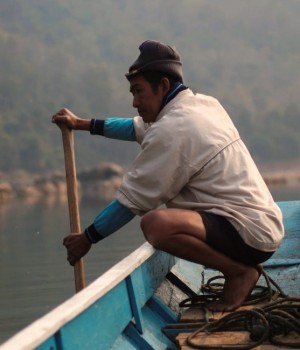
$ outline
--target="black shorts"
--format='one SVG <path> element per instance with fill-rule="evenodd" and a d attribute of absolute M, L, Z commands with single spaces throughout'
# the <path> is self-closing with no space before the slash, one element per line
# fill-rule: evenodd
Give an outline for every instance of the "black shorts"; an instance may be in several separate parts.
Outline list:
<path fill-rule="evenodd" d="M 275 252 L 264 252 L 251 247 L 244 242 L 235 228 L 225 217 L 203 211 L 198 212 L 202 218 L 206 231 L 206 241 L 211 247 L 236 261 L 249 265 L 257 265 L 269 259 Z"/>

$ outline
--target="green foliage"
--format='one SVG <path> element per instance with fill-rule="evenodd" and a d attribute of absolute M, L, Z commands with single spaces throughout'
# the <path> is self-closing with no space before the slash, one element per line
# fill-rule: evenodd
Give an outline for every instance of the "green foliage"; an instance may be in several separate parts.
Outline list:
<path fill-rule="evenodd" d="M 258 161 L 280 160 L 299 156 L 300 143 L 299 132 L 299 120 L 300 104 L 298 95 L 300 81 L 299 60 L 300 56 L 299 25 L 300 4 L 299 0 L 290 0 L 283 2 L 279 0 L 229 0 L 220 2 L 205 0 L 167 0 L 163 1 L 129 0 L 64 0 L 13 0 L 0 2 L 0 169 L 4 171 L 20 168 L 31 171 L 49 171 L 63 166 L 63 158 L 60 133 L 56 126 L 50 123 L 51 116 L 62 107 L 67 107 L 82 117 L 129 116 L 134 114 L 128 89 L 128 84 L 124 76 L 129 66 L 138 57 L 138 44 L 147 39 L 156 39 L 176 46 L 182 56 L 186 83 L 194 90 L 217 97 L 229 112 L 254 156 Z M 136 151 L 136 146 L 90 136 L 86 133 L 76 133 L 76 145 L 77 163 L 79 169 L 107 160 L 125 165 L 131 161 Z"/>

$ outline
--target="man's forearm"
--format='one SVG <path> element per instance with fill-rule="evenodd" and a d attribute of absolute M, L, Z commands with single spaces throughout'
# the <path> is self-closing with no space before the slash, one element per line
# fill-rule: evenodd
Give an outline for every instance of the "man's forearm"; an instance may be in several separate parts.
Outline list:
<path fill-rule="evenodd" d="M 90 131 L 91 119 L 82 119 L 78 118 L 76 121 L 76 128 L 74 129 L 79 130 Z"/>
<path fill-rule="evenodd" d="M 130 210 L 115 199 L 111 203 L 104 208 L 99 214 L 92 225 L 85 229 L 85 234 L 90 243 L 95 243 L 99 241 L 113 233 L 132 220 L 136 216 Z"/>
<path fill-rule="evenodd" d="M 136 138 L 133 121 L 133 118 L 115 118 L 109 117 L 104 120 L 102 119 L 92 119 L 90 125 L 90 131 L 92 135 L 102 135 L 108 138 L 117 139 L 127 141 L 136 141 Z"/>

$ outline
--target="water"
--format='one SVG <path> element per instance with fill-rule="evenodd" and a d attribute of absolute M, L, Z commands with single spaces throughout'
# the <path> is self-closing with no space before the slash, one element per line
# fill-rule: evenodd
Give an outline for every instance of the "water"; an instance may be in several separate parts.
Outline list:
<path fill-rule="evenodd" d="M 32 204 L 13 201 L 10 205 L 0 205 L 0 311 L 0 344 L 9 337 L 49 311 L 75 293 L 73 268 L 68 265 L 65 249 L 62 245 L 62 239 L 69 231 L 68 207 L 66 202 L 50 201 Z M 136 218 L 125 227 L 96 245 L 94 245 L 84 260 L 86 283 L 88 284 L 143 243 L 143 238 L 139 228 L 139 218 Z M 275 200 L 298 200 L 300 196 L 300 187 L 277 187 L 271 188 Z M 102 207 L 86 203 L 80 206 L 81 225 L 84 229 L 93 219 Z"/>
<path fill-rule="evenodd" d="M 62 244 L 63 236 L 69 233 L 69 223 L 67 203 L 55 202 L 44 202 L 36 204 L 14 203 L 10 205 L 0 206 L 0 282 L 0 343 L 10 336 L 50 310 L 74 294 L 75 289 L 73 268 L 67 262 L 65 249 Z M 84 260 L 86 283 L 88 284 L 144 242 L 142 235 L 139 229 L 139 221 L 137 217 L 123 229 L 94 246 Z M 98 205 L 86 205 L 80 207 L 81 225 L 84 229 L 93 219 L 101 208 Z"/>

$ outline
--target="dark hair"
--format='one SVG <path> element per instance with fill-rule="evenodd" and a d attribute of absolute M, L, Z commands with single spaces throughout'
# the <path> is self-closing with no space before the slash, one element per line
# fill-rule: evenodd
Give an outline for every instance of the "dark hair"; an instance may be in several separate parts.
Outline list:
<path fill-rule="evenodd" d="M 170 83 L 170 89 L 177 83 L 176 79 L 172 76 L 163 72 L 157 71 L 145 71 L 140 73 L 143 77 L 151 86 L 154 93 L 156 93 L 161 82 L 162 78 L 164 78 L 164 77 L 168 79 Z"/>

